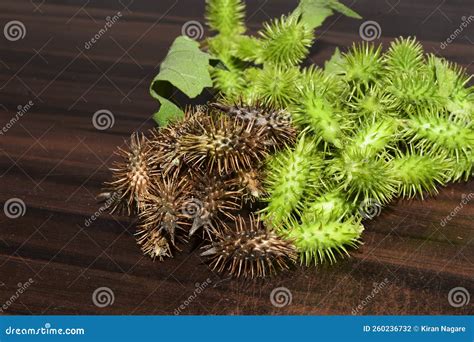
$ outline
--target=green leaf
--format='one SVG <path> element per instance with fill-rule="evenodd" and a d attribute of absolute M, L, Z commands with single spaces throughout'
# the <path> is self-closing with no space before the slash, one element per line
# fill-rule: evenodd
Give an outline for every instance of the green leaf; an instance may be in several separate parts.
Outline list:
<path fill-rule="evenodd" d="M 355 12 L 337 0 L 301 0 L 298 6 L 293 13 L 293 15 L 300 16 L 302 21 L 309 27 L 313 29 L 319 27 L 323 23 L 326 18 L 330 16 L 336 11 L 353 18 L 361 19 L 360 15 Z"/>
<path fill-rule="evenodd" d="M 314 29 L 318 27 L 323 23 L 325 19 L 333 14 L 332 10 L 327 4 L 327 0 L 301 0 L 297 8 L 294 10 L 293 15 L 300 16 L 302 21 L 306 24 L 309 28 Z"/>
<path fill-rule="evenodd" d="M 325 62 L 324 68 L 324 72 L 327 74 L 337 75 L 341 73 L 343 70 L 342 66 L 341 68 L 341 63 L 343 59 L 342 55 L 340 52 L 339 48 L 336 47 L 336 48 L 332 56 L 329 60 Z"/>
<path fill-rule="evenodd" d="M 350 8 L 341 3 L 337 0 L 330 0 L 329 2 L 329 6 L 334 10 L 348 17 L 349 17 L 357 19 L 362 19 L 362 17 L 357 13 Z"/>
<path fill-rule="evenodd" d="M 154 114 L 153 119 L 161 126 L 166 126 L 170 122 L 183 117 L 185 113 L 177 106 L 174 103 L 163 97 L 158 96 L 158 100 L 160 101 L 161 105 L 159 111 Z"/>
<path fill-rule="evenodd" d="M 204 87 L 212 87 L 212 81 L 209 72 L 209 55 L 201 51 L 199 47 L 199 43 L 185 36 L 179 36 L 173 43 L 166 57 L 161 65 L 159 74 L 154 78 L 151 84 L 150 91 L 151 96 L 156 99 L 161 103 L 160 111 L 154 115 L 155 120 L 161 124 L 165 124 L 179 117 L 183 112 L 174 104 L 169 100 L 176 91 L 178 89 L 190 98 L 194 98 L 203 92 Z"/>

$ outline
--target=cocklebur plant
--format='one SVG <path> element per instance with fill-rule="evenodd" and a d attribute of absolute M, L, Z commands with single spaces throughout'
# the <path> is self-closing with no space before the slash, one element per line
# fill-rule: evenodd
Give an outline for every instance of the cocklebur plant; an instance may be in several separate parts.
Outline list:
<path fill-rule="evenodd" d="M 209 28 L 227 38 L 231 38 L 244 33 L 246 30 L 244 21 L 245 17 L 245 4 L 239 0 L 216 0 L 212 1 L 206 1 L 206 17 Z M 229 41 L 230 45 L 233 41 Z"/>
<path fill-rule="evenodd" d="M 397 117 L 397 110 L 395 101 L 395 97 L 379 87 L 372 85 L 365 91 L 358 90 L 347 104 L 349 112 L 357 118 L 358 123 L 363 123 L 365 119 L 370 118 L 384 119 L 388 117 Z"/>
<path fill-rule="evenodd" d="M 279 19 L 275 19 L 269 23 L 264 23 L 264 30 L 259 33 L 261 37 L 260 45 L 261 49 L 258 53 L 259 57 L 253 61 L 258 64 L 267 63 L 286 66 L 296 65 L 303 61 L 307 56 L 310 48 L 313 44 L 314 36 L 313 29 L 309 27 L 296 16 L 289 16 L 283 16 Z"/>
<path fill-rule="evenodd" d="M 251 67 L 238 73 L 246 88 L 229 95 L 222 88 L 221 96 L 229 101 L 225 110 L 231 117 L 255 117 L 251 112 L 243 110 L 248 104 L 259 102 L 275 111 L 282 110 L 290 113 L 300 132 L 295 146 L 290 143 L 284 150 L 275 154 L 264 154 L 256 160 L 267 159 L 267 167 L 262 177 L 265 208 L 261 210 L 262 218 L 266 226 L 294 245 L 300 256 L 300 262 L 307 265 L 326 261 L 332 262 L 360 244 L 363 228 L 361 220 L 371 216 L 363 212 L 367 203 L 381 207 L 398 197 L 410 198 L 436 194 L 437 188 L 455 180 L 467 179 L 472 171 L 473 128 L 472 123 L 472 89 L 468 87 L 469 78 L 456 66 L 436 57 L 424 55 L 421 45 L 412 38 L 395 40 L 385 54 L 381 47 L 365 43 L 353 46 L 349 51 L 330 60 L 324 70 L 316 67 L 298 68 L 296 54 L 285 64 L 279 56 L 266 64 L 261 57 L 252 59 L 249 54 L 245 60 L 264 64 L 260 67 Z M 242 258 L 234 251 L 235 259 L 228 257 L 226 264 Z M 246 43 L 258 45 L 257 38 L 250 38 Z M 196 141 L 190 145 L 194 149 L 202 149 Z M 206 135 L 198 135 L 201 143 Z M 234 245 L 222 241 L 229 248 Z M 240 166 L 234 163 L 230 170 Z M 222 263 L 218 269 L 227 269 Z"/>
<path fill-rule="evenodd" d="M 403 152 L 397 149 L 395 158 L 391 161 L 396 177 L 399 181 L 399 188 L 398 192 L 404 197 L 410 198 L 419 195 L 422 199 L 425 194 L 437 194 L 437 185 L 445 185 L 450 178 L 447 172 L 452 166 L 452 162 L 450 162 L 445 153 L 441 152 L 434 154 L 425 154 L 422 149 L 416 149 L 412 147 Z"/>
<path fill-rule="evenodd" d="M 210 53 L 218 58 L 222 63 L 215 68 L 211 68 L 215 87 L 225 96 L 229 98 L 235 98 L 236 94 L 247 103 L 257 98 L 264 100 L 266 104 L 281 107 L 287 107 L 296 100 L 294 96 L 287 96 L 293 92 L 295 84 L 299 82 L 297 69 L 292 69 L 291 66 L 296 66 L 308 57 L 309 50 L 315 39 L 314 29 L 322 23 L 327 15 L 333 14 L 333 9 L 353 18 L 360 18 L 357 14 L 336 0 L 301 0 L 299 6 L 291 13 L 269 21 L 263 24 L 263 28 L 254 36 L 235 34 L 229 35 L 217 28 L 217 35 L 207 39 Z M 208 21 L 211 22 L 219 20 L 215 12 L 208 11 Z M 228 86 L 233 80 L 239 80 L 235 84 L 240 84 L 240 92 Z M 227 1 L 210 0 L 208 5 L 219 3 L 223 7 Z M 230 42 L 224 44 L 218 43 L 223 38 Z M 233 9 L 234 13 L 242 8 L 234 5 Z M 246 71 L 251 68 L 251 72 Z M 325 11 L 321 11 L 324 7 Z M 226 49 L 222 49 L 224 45 Z"/>
<path fill-rule="evenodd" d="M 186 204 L 184 212 L 193 220 L 192 225 L 189 231 L 189 237 L 201 231 L 204 238 L 213 239 L 213 235 L 221 231 L 226 219 L 234 219 L 236 213 L 242 208 L 242 187 L 237 187 L 238 182 L 235 175 L 223 177 L 212 172 L 192 176 L 194 186 L 191 195 L 191 200 Z"/>
<path fill-rule="evenodd" d="M 373 116 L 369 119 L 364 120 L 360 126 L 345 142 L 345 150 L 355 149 L 361 152 L 367 158 L 375 157 L 380 152 L 390 148 L 394 149 L 399 141 L 401 136 L 401 120 L 393 118 L 377 118 Z"/>
<path fill-rule="evenodd" d="M 428 61 L 428 65 L 432 73 L 437 85 L 437 91 L 442 103 L 447 110 L 455 116 L 473 121 L 474 109 L 474 86 L 467 86 L 471 79 L 471 76 L 467 76 L 464 70 L 455 64 L 431 55 L 430 54 Z"/>
<path fill-rule="evenodd" d="M 148 195 L 151 181 L 157 174 L 157 159 L 153 151 L 149 141 L 143 134 L 133 133 L 126 148 L 119 148 L 116 153 L 120 160 L 110 169 L 113 173 L 112 180 L 105 183 L 105 191 L 98 196 L 101 201 L 111 201 L 109 208 L 111 212 L 125 213 L 128 215 L 133 215 L 138 213 L 144 204 L 146 196 Z"/>
<path fill-rule="evenodd" d="M 420 149 L 427 149 L 433 152 L 444 151 L 457 160 L 463 155 L 468 155 L 474 147 L 474 130 L 472 120 L 462 118 L 453 114 L 446 110 L 434 110 L 428 108 L 410 116 L 406 122 L 405 132 L 406 138 L 410 143 Z"/>
<path fill-rule="evenodd" d="M 265 181 L 268 193 L 268 202 L 264 212 L 265 221 L 273 225 L 280 225 L 290 218 L 293 212 L 300 207 L 305 196 L 309 193 L 313 193 L 316 187 L 320 187 L 321 181 L 320 176 L 323 164 L 323 160 L 320 155 L 316 152 L 316 146 L 314 141 L 308 140 L 305 136 L 301 136 L 294 149 L 289 148 L 279 153 L 271 160 Z"/>
<path fill-rule="evenodd" d="M 295 123 L 303 127 L 307 127 L 321 141 L 325 144 L 331 144 L 338 148 L 342 148 L 342 141 L 343 131 L 348 129 L 348 127 L 342 127 L 347 123 L 332 104 L 322 96 L 318 95 L 313 89 L 311 94 L 305 94 L 304 98 L 299 109 L 294 112 Z"/>
<path fill-rule="evenodd" d="M 460 67 L 432 55 L 425 56 L 422 46 L 413 38 L 399 38 L 393 42 L 387 52 L 383 53 L 381 47 L 366 43 L 355 45 L 344 54 L 337 54 L 327 63 L 324 70 L 301 68 L 300 74 L 305 83 L 299 85 L 300 92 L 294 96 L 289 110 L 299 128 L 305 132 L 305 139 L 315 154 L 319 153 L 320 159 L 316 162 L 307 159 L 307 170 L 323 165 L 318 185 L 301 186 L 304 182 L 295 183 L 293 175 L 298 171 L 273 167 L 280 156 L 271 156 L 268 162 L 267 180 L 279 180 L 278 188 L 289 189 L 291 184 L 299 184 L 297 193 L 310 193 L 297 201 L 293 195 L 286 198 L 273 190 L 276 182 L 268 183 L 269 198 L 264 218 L 280 218 L 283 227 L 278 230 L 283 236 L 294 239 L 294 243 L 300 253 L 300 261 L 305 264 L 322 261 L 325 257 L 333 262 L 335 254 L 323 252 L 340 246 L 355 247 L 363 229 L 352 229 L 354 223 L 371 216 L 363 212 L 367 203 L 378 208 L 388 204 L 397 197 L 410 198 L 436 194 L 439 186 L 444 186 L 451 181 L 466 180 L 472 175 L 474 139 L 472 89 L 467 83 L 471 80 Z M 305 150 L 304 146 L 297 145 L 292 151 Z M 322 82 L 312 83 L 310 75 Z M 339 235 L 335 231 L 348 233 Z M 282 204 L 281 210 L 275 203 Z"/>
<path fill-rule="evenodd" d="M 206 106 L 188 107 L 183 118 L 164 127 L 152 129 L 148 134 L 133 134 L 126 148 L 119 148 L 117 155 L 120 159 L 112 170 L 112 181 L 105 184 L 107 191 L 100 196 L 109 198 L 113 195 L 116 200 L 111 205 L 111 212 L 121 210 L 130 216 L 138 216 L 136 240 L 144 254 L 161 261 L 172 256 L 193 238 L 200 238 L 213 247 L 205 253 L 213 269 L 248 278 L 267 276 L 289 268 L 296 258 L 296 251 L 292 242 L 281 237 L 256 217 L 248 223 L 239 214 L 244 209 L 251 209 L 264 195 L 262 166 L 265 157 L 281 150 L 292 144 L 296 138 L 296 131 L 287 113 L 262 104 L 247 105 L 217 101 Z"/>
<path fill-rule="evenodd" d="M 308 266 L 312 264 L 328 261 L 333 264 L 339 257 L 349 256 L 347 248 L 356 248 L 360 243 L 360 237 L 364 228 L 358 219 L 354 217 L 345 220 L 341 220 L 337 217 L 317 216 L 311 217 L 308 215 L 301 217 L 301 221 L 294 219 L 290 220 L 285 230 L 281 232 L 281 235 L 292 241 L 300 254 L 300 262 Z"/>
<path fill-rule="evenodd" d="M 381 46 L 376 47 L 375 45 L 365 42 L 359 45 L 355 43 L 352 48 L 344 57 L 340 65 L 342 72 L 343 79 L 350 85 L 352 92 L 363 89 L 362 91 L 371 84 L 377 81 L 383 73 L 383 62 L 381 58 Z"/>
<path fill-rule="evenodd" d="M 266 145 L 276 148 L 280 148 L 284 146 L 293 144 L 296 138 L 297 133 L 292 121 L 291 114 L 284 110 L 265 105 L 257 101 L 250 105 L 241 103 L 227 102 L 225 98 L 221 98 L 220 102 L 212 103 L 211 106 L 224 112 L 230 117 L 247 123 L 251 122 L 256 127 L 262 128 L 264 132 L 262 138 L 266 141 Z"/>
<path fill-rule="evenodd" d="M 151 84 L 150 94 L 161 103 L 160 110 L 153 116 L 160 125 L 165 125 L 183 116 L 184 112 L 172 101 L 170 88 L 175 88 L 191 98 L 195 98 L 203 92 L 205 88 L 213 88 L 221 95 L 235 101 L 239 100 L 249 104 L 258 99 L 268 105 L 277 106 L 287 106 L 294 102 L 294 89 L 298 68 L 291 69 L 307 58 L 310 49 L 315 39 L 315 29 L 321 25 L 328 16 L 338 12 L 350 17 L 360 19 L 360 16 L 337 0 L 300 0 L 294 11 L 263 23 L 262 28 L 255 34 L 248 34 L 245 22 L 245 2 L 241 0 L 206 0 L 206 22 L 212 35 L 199 43 L 185 36 L 177 37 L 161 65 L 160 71 Z"/>
<path fill-rule="evenodd" d="M 328 189 L 312 195 L 307 198 L 303 208 L 300 212 L 298 216 L 303 216 L 307 220 L 313 217 L 328 219 L 335 218 L 343 219 L 351 216 L 354 210 L 354 206 L 348 200 L 342 192 L 336 189 Z"/>
<path fill-rule="evenodd" d="M 279 271 L 289 269 L 294 263 L 297 258 L 296 248 L 290 239 L 284 239 L 273 230 L 266 227 L 259 217 L 251 215 L 249 221 L 245 220 L 241 217 L 238 218 L 235 229 L 231 229 L 227 228 L 224 232 L 220 233 L 215 241 L 203 247 L 204 252 L 200 255 L 211 258 L 210 267 L 219 272 L 228 271 L 232 276 L 249 278 L 264 277 L 275 274 Z"/>
<path fill-rule="evenodd" d="M 369 198 L 373 199 L 382 204 L 386 204 L 394 197 L 398 183 L 393 173 L 393 170 L 389 162 L 390 157 L 384 153 L 378 154 L 375 156 L 369 156 L 365 154 L 365 150 L 354 147 L 345 149 L 339 153 L 339 155 L 332 159 L 328 167 L 328 173 L 338 183 L 338 189 L 347 193 L 354 203 L 359 203 Z"/>
<path fill-rule="evenodd" d="M 138 240 L 144 252 L 159 259 L 172 255 L 178 244 L 197 232 L 208 242 L 204 255 L 209 257 L 212 269 L 243 277 L 261 277 L 289 267 L 298 252 L 300 263 L 308 265 L 326 261 L 333 262 L 361 244 L 362 220 L 373 217 L 364 211 L 369 207 L 380 208 L 398 197 L 410 198 L 436 194 L 437 188 L 453 181 L 466 180 L 472 175 L 474 138 L 472 122 L 474 90 L 464 69 L 433 55 L 426 56 L 420 43 L 414 38 L 398 38 L 383 52 L 382 46 L 367 43 L 355 44 L 345 53 L 336 52 L 324 67 L 302 66 L 315 39 L 314 29 L 335 10 L 357 19 L 357 14 L 335 0 L 302 0 L 293 12 L 265 23 L 255 35 L 247 35 L 244 2 L 239 0 L 208 0 L 206 19 L 213 35 L 199 43 L 185 37 L 176 39 L 151 86 L 151 93 L 162 105 L 155 118 L 162 127 L 156 130 L 147 143 L 154 152 L 141 148 L 121 155 L 126 159 L 115 172 L 115 179 L 122 179 L 111 192 L 123 194 L 124 203 L 140 214 L 142 221 Z M 167 97 L 170 84 L 192 99 L 208 87 L 213 87 L 219 100 L 206 110 L 194 113 L 183 111 Z M 163 186 L 170 177 L 184 178 L 188 191 Z M 243 204 L 251 204 L 251 212 L 260 209 L 259 216 L 246 221 L 241 217 Z M 198 205 L 183 217 L 177 210 L 176 203 L 189 202 Z M 143 193 L 134 184 L 135 179 L 146 180 Z M 156 199 L 157 188 L 167 192 Z"/>
<path fill-rule="evenodd" d="M 310 66 L 301 68 L 301 74 L 299 78 L 301 80 L 296 84 L 299 92 L 299 96 L 304 99 L 306 95 L 311 97 L 313 94 L 317 94 L 336 106 L 340 104 L 339 97 L 345 97 L 349 89 L 346 84 L 339 78 L 327 71 L 311 64 Z"/>
<path fill-rule="evenodd" d="M 163 176 L 159 182 L 155 181 L 148 187 L 148 193 L 144 200 L 144 204 L 139 212 L 139 224 L 137 230 L 137 243 L 142 246 L 142 251 L 152 257 L 161 259 L 165 256 L 172 253 L 172 248 L 175 248 L 178 240 L 186 241 L 186 232 L 189 228 L 189 223 L 182 209 L 185 204 L 186 198 L 186 194 L 190 189 L 191 185 L 187 179 L 174 176 Z"/>

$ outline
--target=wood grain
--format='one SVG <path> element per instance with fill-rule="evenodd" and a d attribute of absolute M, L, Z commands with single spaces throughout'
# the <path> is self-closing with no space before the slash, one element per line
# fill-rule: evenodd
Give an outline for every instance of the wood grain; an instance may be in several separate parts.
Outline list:
<path fill-rule="evenodd" d="M 0 25 L 15 19 L 21 21 L 27 29 L 25 39 L 14 42 L 0 38 L 0 126 L 6 125 L 15 114 L 18 106 L 33 101 L 34 107 L 0 137 L 0 203 L 17 197 L 26 203 L 25 216 L 15 219 L 0 215 L 0 304 L 9 302 L 21 284 L 33 278 L 34 284 L 12 302 L 2 314 L 173 314 L 182 304 L 187 303 L 180 314 L 351 314 L 361 304 L 358 314 L 474 314 L 473 302 L 458 308 L 449 305 L 448 292 L 455 287 L 463 287 L 474 296 L 474 206 L 467 202 L 444 227 L 440 222 L 461 205 L 464 196 L 474 193 L 474 182 L 453 184 L 441 190 L 438 196 L 425 200 L 399 201 L 383 211 L 380 216 L 366 223 L 363 247 L 350 258 L 332 266 L 300 268 L 266 281 L 244 282 L 222 278 L 210 272 L 198 255 L 196 246 L 191 246 L 173 259 L 159 263 L 142 256 L 135 243 L 133 220 L 102 215 L 88 228 L 84 222 L 99 209 L 95 199 L 114 159 L 112 152 L 134 130 L 146 130 L 154 125 L 150 118 L 158 104 L 148 96 L 148 86 L 173 39 L 180 34 L 183 23 L 193 19 L 203 23 L 204 1 L 181 0 L 84 2 L 79 0 L 39 2 L 4 0 L 0 4 Z M 382 31 L 380 42 L 386 44 L 397 36 L 418 36 L 428 52 L 441 55 L 465 66 L 471 74 L 474 70 L 474 23 L 443 50 L 439 45 L 456 30 L 472 8 L 469 1 L 384 1 L 344 1 L 365 18 L 379 23 Z M 337 46 L 344 50 L 359 39 L 360 21 L 334 15 L 318 31 L 318 40 L 312 51 L 310 62 L 322 65 Z M 261 21 L 290 11 L 296 1 L 248 1 L 249 25 L 254 32 Z M 115 126 L 103 132 L 92 126 L 92 115 L 99 109 L 109 109 L 115 116 Z M 93 304 L 92 294 L 98 287 L 109 287 L 115 295 L 114 304 L 101 309 Z M 292 292 L 292 304 L 280 308 L 271 305 L 271 290 L 284 286 Z M 106 17 L 113 15 L 121 10 L 123 17 L 88 50 L 85 45 L 104 25 Z M 194 298 L 196 285 L 211 281 L 202 293 Z M 374 288 L 381 290 L 372 297 Z"/>

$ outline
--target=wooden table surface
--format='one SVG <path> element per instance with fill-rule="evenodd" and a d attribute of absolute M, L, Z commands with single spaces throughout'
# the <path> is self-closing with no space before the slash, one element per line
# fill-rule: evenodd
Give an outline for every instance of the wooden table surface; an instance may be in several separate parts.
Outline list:
<path fill-rule="evenodd" d="M 367 223 L 363 238 L 365 244 L 351 258 L 330 266 L 300 268 L 269 280 L 246 282 L 223 278 L 210 272 L 198 255 L 198 246 L 192 246 L 173 259 L 160 263 L 143 256 L 134 241 L 134 221 L 102 214 L 89 226 L 84 222 L 100 208 L 95 199 L 103 182 L 109 178 L 108 168 L 114 159 L 112 152 L 132 131 L 152 128 L 151 115 L 158 107 L 148 94 L 148 87 L 171 43 L 187 21 L 196 20 L 203 24 L 204 1 L 190 0 L 105 0 L 100 2 L 73 0 L 30 1 L 24 0 L 1 0 L 0 5 L 0 29 L 15 19 L 24 25 L 25 37 L 14 42 L 0 35 L 0 126 L 8 128 L 0 136 L 0 203 L 25 202 L 24 216 L 10 218 L 0 212 L 0 309 L 3 314 L 173 314 L 183 304 L 182 314 L 474 314 L 474 297 L 467 303 L 467 295 L 474 296 L 474 204 L 474 182 L 452 184 L 442 190 L 438 196 L 424 200 L 400 201 L 383 210 L 381 215 Z M 443 49 L 441 45 L 472 13 L 472 4 L 467 0 L 354 0 L 343 0 L 366 19 L 376 21 L 382 30 L 378 41 L 386 44 L 397 36 L 417 35 L 428 51 L 449 58 L 474 72 L 474 21 Z M 318 40 L 310 55 L 313 61 L 321 66 L 337 46 L 345 50 L 354 41 L 361 41 L 359 26 L 364 22 L 334 15 L 318 31 Z M 248 1 L 249 26 L 255 30 L 263 20 L 288 12 L 295 6 L 295 0 Z M 99 110 L 109 110 L 115 118 L 114 126 L 101 132 L 92 125 L 92 116 Z M 284 307 L 273 306 L 269 295 L 277 287 L 287 288 L 293 300 Z M 105 307 L 96 306 L 92 298 L 95 290 L 106 286 L 113 293 L 114 301 Z M 123 16 L 87 50 L 86 44 L 119 10 Z M 451 305 L 448 299 L 451 289 L 465 292 L 464 306 Z M 31 100 L 32 106 L 22 115 L 15 115 L 19 107 L 24 108 Z M 196 296 L 196 284 L 212 282 Z M 22 294 L 17 290 L 31 279 L 32 283 Z M 451 214 L 453 218 L 444 225 L 442 220 Z"/>

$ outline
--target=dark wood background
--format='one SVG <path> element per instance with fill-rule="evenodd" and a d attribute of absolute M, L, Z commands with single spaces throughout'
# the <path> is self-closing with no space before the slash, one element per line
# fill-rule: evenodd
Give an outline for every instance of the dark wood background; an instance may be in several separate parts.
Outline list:
<path fill-rule="evenodd" d="M 203 23 L 204 1 L 178 0 L 81 1 L 77 0 L 1 0 L 0 5 L 0 28 L 13 19 L 25 24 L 26 37 L 13 43 L 0 35 L 0 127 L 10 121 L 19 106 L 33 100 L 34 106 L 0 138 L 0 204 L 14 197 L 24 201 L 27 210 L 21 218 L 11 219 L 0 212 L 0 305 L 7 302 L 30 277 L 35 282 L 10 305 L 4 314 L 171 314 L 194 294 L 196 284 L 211 279 L 212 283 L 183 309 L 181 314 L 349 314 L 365 300 L 361 314 L 474 314 L 473 301 L 457 309 L 448 303 L 448 293 L 452 288 L 463 287 L 474 296 L 474 204 L 468 203 L 443 227 L 440 221 L 459 206 L 464 196 L 474 192 L 474 182 L 453 184 L 443 189 L 436 198 L 396 202 L 368 224 L 363 236 L 365 245 L 349 259 L 340 261 L 337 265 L 298 269 L 270 280 L 245 282 L 221 278 L 210 272 L 192 247 L 163 264 L 143 257 L 135 243 L 133 222 L 104 214 L 87 228 L 85 222 L 99 207 L 95 200 L 114 158 L 112 153 L 132 131 L 152 128 L 151 115 L 158 107 L 148 94 L 148 86 L 173 39 L 180 34 L 183 24 L 191 20 Z M 443 50 L 440 45 L 472 14 L 472 2 L 467 0 L 358 0 L 347 3 L 367 20 L 375 20 L 382 29 L 380 42 L 386 44 L 397 36 L 417 35 L 428 51 L 446 57 L 474 72 L 474 22 Z M 337 46 L 345 50 L 354 41 L 361 41 L 359 34 L 360 21 L 334 15 L 318 31 L 318 39 L 311 55 L 313 61 L 321 66 Z M 254 31 L 263 20 L 286 13 L 295 6 L 295 1 L 248 1 L 249 25 Z M 111 110 L 115 118 L 115 126 L 103 132 L 92 126 L 92 114 L 101 109 Z M 113 304 L 101 309 L 94 305 L 91 294 L 99 287 L 109 287 L 116 297 Z M 273 307 L 270 300 L 270 291 L 283 285 L 292 293 L 292 303 L 282 308 Z M 112 16 L 119 10 L 123 17 L 87 51 L 85 45 L 104 25 L 107 16 Z M 378 294 L 366 301 L 373 288 L 386 284 Z"/>

